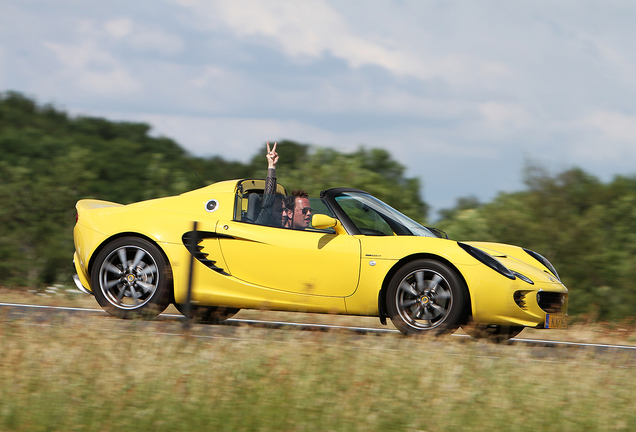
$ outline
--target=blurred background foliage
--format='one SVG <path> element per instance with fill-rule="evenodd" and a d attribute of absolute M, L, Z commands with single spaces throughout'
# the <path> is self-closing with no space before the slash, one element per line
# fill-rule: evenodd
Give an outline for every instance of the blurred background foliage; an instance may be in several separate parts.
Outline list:
<path fill-rule="evenodd" d="M 180 193 L 222 180 L 250 177 L 263 178 L 266 172 L 265 143 L 256 143 L 252 159 L 246 163 L 225 160 L 221 157 L 193 157 L 170 138 L 150 136 L 150 125 L 71 116 L 49 105 L 41 106 L 18 92 L 0 93 L 0 286 L 37 288 L 53 283 L 69 283 L 73 270 L 71 263 L 73 250 L 72 229 L 75 222 L 75 202 L 85 197 L 127 203 Z M 553 263 L 570 292 L 570 314 L 597 319 L 617 320 L 636 316 L 636 287 L 632 278 L 636 265 L 636 176 L 618 176 L 607 184 L 577 168 L 554 174 L 536 164 L 528 163 L 524 171 L 525 190 L 512 193 L 501 193 L 492 202 L 482 203 L 474 197 L 460 197 L 454 208 L 442 210 L 435 226 L 446 231 L 452 239 L 492 241 L 519 245 L 539 252 Z M 348 186 L 366 190 L 416 220 L 426 222 L 429 208 L 422 198 L 419 179 L 406 177 L 404 167 L 385 150 L 362 147 L 351 153 L 283 140 L 279 145 L 278 181 L 289 190 L 304 187 L 312 197 L 329 187 Z"/>

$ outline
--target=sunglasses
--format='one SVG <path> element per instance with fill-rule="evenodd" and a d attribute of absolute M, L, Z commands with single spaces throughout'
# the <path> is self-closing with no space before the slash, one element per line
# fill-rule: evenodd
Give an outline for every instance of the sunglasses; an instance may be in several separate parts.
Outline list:
<path fill-rule="evenodd" d="M 286 207 L 282 207 L 278 208 L 274 208 L 274 211 L 277 212 L 281 213 L 286 210 L 287 210 Z"/>
<path fill-rule="evenodd" d="M 305 207 L 301 209 L 302 214 L 304 214 L 304 215 L 308 213 L 313 212 L 313 209 L 310 207 Z"/>

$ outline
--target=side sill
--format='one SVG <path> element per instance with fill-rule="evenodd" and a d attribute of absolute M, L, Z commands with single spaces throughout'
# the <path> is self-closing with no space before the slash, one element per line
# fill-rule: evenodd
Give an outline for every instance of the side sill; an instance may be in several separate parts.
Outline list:
<path fill-rule="evenodd" d="M 77 274 L 76 273 L 73 277 L 73 280 L 77 288 L 82 292 L 86 294 L 93 295 L 93 293 L 86 289 L 82 284 Z"/>

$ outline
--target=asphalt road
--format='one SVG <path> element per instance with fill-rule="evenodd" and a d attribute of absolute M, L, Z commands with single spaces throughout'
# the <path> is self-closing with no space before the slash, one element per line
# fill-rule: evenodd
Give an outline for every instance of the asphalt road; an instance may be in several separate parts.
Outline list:
<path fill-rule="evenodd" d="M 195 324 L 188 327 L 183 316 L 164 313 L 152 321 L 135 321 L 134 325 L 138 328 L 146 323 L 161 323 L 166 334 L 180 335 L 186 332 L 195 337 L 224 338 L 232 336 L 238 326 L 246 326 L 263 329 L 278 330 L 292 329 L 303 331 L 317 331 L 321 332 L 334 331 L 341 333 L 355 335 L 394 335 L 398 337 L 402 337 L 398 330 L 330 325 L 243 319 L 230 319 L 221 324 L 215 325 L 207 325 Z M 79 308 L 10 303 L 0 303 L 0 321 L 11 320 L 24 320 L 34 323 L 48 323 L 52 322 L 61 323 L 67 318 L 78 317 L 124 321 L 110 316 L 104 311 L 100 309 Z M 518 337 L 505 342 L 509 344 L 519 344 L 542 347 L 567 347 L 590 350 L 600 353 L 609 352 L 627 352 L 636 354 L 636 346 L 557 341 L 549 340 L 526 339 Z M 454 337 L 470 340 L 469 336 L 455 333 Z"/>

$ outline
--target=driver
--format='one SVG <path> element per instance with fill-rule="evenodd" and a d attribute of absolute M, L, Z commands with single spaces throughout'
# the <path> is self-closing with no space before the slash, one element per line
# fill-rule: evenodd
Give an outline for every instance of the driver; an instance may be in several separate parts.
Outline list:
<path fill-rule="evenodd" d="M 303 230 L 309 227 L 313 210 L 311 207 L 307 192 L 303 189 L 292 190 L 290 195 L 286 199 L 286 206 L 290 215 L 290 228 L 297 229 Z"/>

